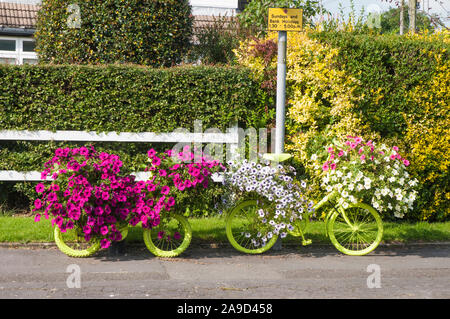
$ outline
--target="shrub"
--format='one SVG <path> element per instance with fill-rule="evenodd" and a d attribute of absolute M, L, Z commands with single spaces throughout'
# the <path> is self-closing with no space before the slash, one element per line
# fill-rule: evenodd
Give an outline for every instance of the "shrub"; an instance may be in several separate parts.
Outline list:
<path fill-rule="evenodd" d="M 72 1 L 66 0 L 43 0 L 38 16 L 37 29 L 35 36 L 37 44 L 36 50 L 41 62 L 59 64 L 65 63 L 74 64 L 93 64 L 132 63 L 153 66 L 171 66 L 181 62 L 184 55 L 189 47 L 193 19 L 191 13 L 191 9 L 187 0 L 132 0 L 124 2 L 123 0 L 83 1 L 78 2 L 80 27 L 72 26 L 70 22 L 75 22 L 76 10 L 71 10 Z"/>
<path fill-rule="evenodd" d="M 448 143 L 448 115 L 449 87 L 448 81 L 449 41 L 448 33 L 401 36 L 389 35 L 357 34 L 350 32 L 317 32 L 309 29 L 306 34 L 293 33 L 288 36 L 287 77 L 288 127 L 286 149 L 290 150 L 312 179 L 313 194 L 317 199 L 322 196 L 319 189 L 320 181 L 314 173 L 314 168 L 308 161 L 312 154 L 320 152 L 330 144 L 334 138 L 342 138 L 348 135 L 359 135 L 365 140 L 374 140 L 389 145 L 396 145 L 407 152 L 401 155 L 411 160 L 409 169 L 413 177 L 418 179 L 420 188 L 415 209 L 407 218 L 418 220 L 444 220 L 450 216 L 448 205 L 449 192 L 448 169 L 449 155 L 445 150 Z M 266 68 L 263 58 L 251 53 L 250 48 L 255 47 L 254 42 L 242 44 L 239 62 L 253 69 L 255 74 L 260 76 Z M 269 35 L 265 41 L 273 41 L 275 35 Z M 273 67 L 276 61 L 272 59 L 269 64 Z"/>
<path fill-rule="evenodd" d="M 293 33 L 288 35 L 287 52 L 287 98 L 288 108 L 286 149 L 293 152 L 296 160 L 303 165 L 311 178 L 312 196 L 320 198 L 320 180 L 314 173 L 314 168 L 308 160 L 311 155 L 320 151 L 329 144 L 334 136 L 344 137 L 349 134 L 356 135 L 362 135 L 361 120 L 351 111 L 355 106 L 358 99 L 353 92 L 356 80 L 348 76 L 341 70 L 335 68 L 335 59 L 338 51 L 309 38 L 306 34 L 298 33 Z M 254 69 L 254 73 L 263 78 L 266 83 L 273 83 L 265 87 L 270 91 L 269 96 L 274 96 L 276 72 L 276 54 L 266 48 L 276 46 L 276 33 L 270 33 L 265 41 L 258 40 L 242 43 L 238 60 L 244 65 Z M 363 135 L 367 138 L 373 138 L 374 136 Z M 266 70 L 274 70 L 271 74 Z"/>
<path fill-rule="evenodd" d="M 200 61 L 204 64 L 234 64 L 235 56 L 233 51 L 239 44 L 239 34 L 238 25 L 233 17 L 229 18 L 225 16 L 217 16 L 219 17 L 214 17 L 211 23 L 197 29 L 194 33 L 194 42 L 188 56 L 189 61 L 195 62 Z"/>
<path fill-rule="evenodd" d="M 444 31 L 440 33 L 409 35 L 402 37 L 391 35 L 378 36 L 368 35 L 358 35 L 343 32 L 312 33 L 311 37 L 340 51 L 336 59 L 336 67 L 344 70 L 346 74 L 357 79 L 358 84 L 355 88 L 355 94 L 362 97 L 354 112 L 359 113 L 362 121 L 368 127 L 368 131 L 376 133 L 387 143 L 396 143 L 401 149 L 410 150 L 405 155 L 411 162 L 410 170 L 421 186 L 416 208 L 411 217 L 421 220 L 446 220 L 450 215 L 448 202 L 450 195 L 448 169 L 450 158 L 445 149 L 448 144 L 448 129 L 449 113 L 448 102 L 450 98 L 449 72 L 450 34 Z"/>
<path fill-rule="evenodd" d="M 420 179 L 422 186 L 422 193 L 418 205 L 420 213 L 420 218 L 443 220 L 450 216 L 450 208 L 448 204 L 450 200 L 450 177 L 449 173 L 450 157 L 447 151 L 450 140 L 450 129 L 449 125 L 450 111 L 449 107 L 450 95 L 450 60 L 442 61 L 444 55 L 436 53 L 435 57 L 438 61 L 438 65 L 429 81 L 423 82 L 410 91 L 408 96 L 418 104 L 415 111 L 404 115 L 407 123 L 407 131 L 405 137 L 405 143 L 411 146 L 411 158 L 413 173 Z"/>

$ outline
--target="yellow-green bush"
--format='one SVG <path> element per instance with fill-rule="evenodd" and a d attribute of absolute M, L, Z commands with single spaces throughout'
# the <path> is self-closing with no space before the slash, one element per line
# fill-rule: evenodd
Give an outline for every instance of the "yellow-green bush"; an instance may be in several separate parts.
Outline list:
<path fill-rule="evenodd" d="M 418 105 L 417 112 L 406 115 L 408 129 L 406 135 L 405 142 L 411 148 L 410 153 L 411 169 L 414 175 L 418 176 L 423 187 L 421 199 L 418 203 L 422 219 L 426 220 L 430 218 L 445 219 L 450 215 L 450 194 L 449 183 L 450 177 L 448 172 L 450 161 L 449 149 L 450 141 L 450 60 L 443 60 L 443 54 L 436 54 L 429 52 L 436 60 L 438 65 L 432 78 L 428 81 L 419 85 L 412 90 L 408 97 Z"/>
<path fill-rule="evenodd" d="M 312 181 L 314 197 L 321 198 L 318 183 L 321 170 L 309 160 L 312 154 L 320 153 L 335 138 L 341 138 L 350 135 L 357 135 L 389 145 L 398 145 L 402 156 L 411 160 L 410 173 L 420 181 L 422 188 L 416 209 L 410 216 L 417 220 L 444 220 L 449 218 L 449 199 L 448 150 L 450 89 L 449 60 L 449 34 L 418 35 L 401 37 L 345 32 L 320 32 L 308 30 L 304 33 L 289 33 L 287 47 L 288 110 L 286 147 L 305 168 Z M 267 76 L 267 69 L 276 69 L 276 54 L 272 55 L 268 63 L 261 54 L 255 53 L 256 43 L 261 47 L 261 40 L 242 43 L 237 53 L 239 62 L 253 69 L 255 74 L 260 77 Z M 276 34 L 269 34 L 265 40 L 276 42 Z"/>
<path fill-rule="evenodd" d="M 330 142 L 333 137 L 344 137 L 349 134 L 364 136 L 368 138 L 373 138 L 378 136 L 365 129 L 364 125 L 357 115 L 352 111 L 357 104 L 358 100 L 353 91 L 358 82 L 355 78 L 350 77 L 335 67 L 335 59 L 338 52 L 337 50 L 311 39 L 304 33 L 289 33 L 287 45 L 287 77 L 289 94 L 288 99 L 288 108 L 286 149 L 293 153 L 295 159 L 303 165 L 311 179 L 312 196 L 320 198 L 319 183 L 321 170 L 314 166 L 313 162 L 309 160 L 311 155 L 319 152 Z M 239 62 L 254 70 L 255 76 L 263 79 L 267 82 L 272 79 L 264 78 L 268 69 L 276 71 L 276 53 L 269 59 L 265 56 L 255 52 L 256 47 L 265 48 L 264 44 L 257 40 L 252 40 L 241 44 L 237 53 Z M 266 42 L 276 41 L 276 33 L 272 33 L 264 40 Z M 276 77 L 276 72 L 268 74 Z"/>

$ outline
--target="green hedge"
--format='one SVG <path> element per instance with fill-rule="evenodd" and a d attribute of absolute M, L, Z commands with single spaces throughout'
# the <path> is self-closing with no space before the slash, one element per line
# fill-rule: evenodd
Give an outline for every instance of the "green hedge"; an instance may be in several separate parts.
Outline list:
<path fill-rule="evenodd" d="M 36 49 L 42 62 L 59 64 L 64 63 L 98 64 L 123 63 L 132 63 L 157 67 L 162 66 L 172 66 L 182 61 L 184 55 L 188 50 L 192 33 L 193 18 L 188 0 L 109 0 L 95 1 L 43 0 L 38 16 L 36 37 L 37 45 Z M 78 5 L 79 11 L 75 10 L 73 4 Z M 75 20 L 79 13 L 79 21 Z M 80 23 L 77 27 L 76 22 Z"/>
<path fill-rule="evenodd" d="M 129 66 L 13 66 L 0 65 L 0 128 L 8 130 L 91 130 L 99 132 L 115 131 L 120 132 L 170 132 L 177 128 L 183 127 L 193 132 L 195 120 L 201 120 L 204 128 L 218 128 L 224 132 L 236 119 L 243 126 L 261 127 L 265 125 L 264 113 L 265 97 L 258 82 L 254 80 L 248 69 L 237 67 L 180 67 L 163 69 Z M 45 142 L 16 142 L 0 141 L 0 170 L 43 170 L 43 164 L 53 153 L 56 147 L 82 145 L 79 143 Z M 97 149 L 117 153 L 128 166 L 133 168 L 138 158 L 145 155 L 150 146 L 157 148 L 170 147 L 174 145 L 138 143 L 94 143 Z M 23 193 L 26 187 L 22 182 L 14 186 Z M 30 187 L 25 191 L 31 196 Z"/>
<path fill-rule="evenodd" d="M 354 111 L 369 130 L 365 130 L 365 134 L 375 133 L 387 144 L 398 145 L 404 155 L 411 163 L 409 170 L 419 181 L 421 188 L 414 213 L 410 215 L 411 219 L 435 221 L 449 220 L 450 216 L 450 177 L 449 173 L 450 157 L 448 146 L 450 142 L 450 39 L 449 33 L 398 36 L 394 35 L 366 35 L 347 32 L 311 32 L 310 37 L 339 50 L 334 67 L 344 70 L 348 76 L 357 79 L 354 95 L 360 98 Z"/>
<path fill-rule="evenodd" d="M 393 137 L 401 135 L 406 131 L 406 123 L 403 113 L 415 113 L 420 106 L 408 97 L 408 93 L 414 88 L 423 82 L 429 81 L 434 75 L 439 62 L 436 59 L 434 54 L 444 54 L 443 60 L 447 60 L 450 56 L 450 43 L 443 41 L 431 41 L 425 37 L 402 37 L 395 35 L 368 35 L 337 31 L 335 32 L 312 32 L 310 37 L 338 49 L 339 53 L 336 62 L 336 67 L 344 70 L 351 76 L 357 79 L 359 83 L 354 94 L 362 99 L 358 102 L 358 110 L 364 122 L 371 126 L 373 130 L 380 133 L 382 137 Z"/>
<path fill-rule="evenodd" d="M 89 130 L 102 131 L 142 132 L 146 131 L 161 132 L 169 132 L 179 127 L 193 129 L 194 119 L 202 120 L 204 127 L 216 127 L 223 130 L 234 120 L 240 120 L 252 125 L 256 124 L 251 122 L 257 118 L 264 96 L 259 87 L 259 83 L 253 80 L 249 70 L 236 67 L 181 67 L 162 69 L 126 66 L 0 66 L 0 124 L 3 129 Z"/>

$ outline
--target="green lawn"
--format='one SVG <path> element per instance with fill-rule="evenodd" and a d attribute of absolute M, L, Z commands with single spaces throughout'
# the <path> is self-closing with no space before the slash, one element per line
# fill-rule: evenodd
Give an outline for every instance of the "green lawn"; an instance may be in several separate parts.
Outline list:
<path fill-rule="evenodd" d="M 404 243 L 421 241 L 425 242 L 442 241 L 450 241 L 450 222 L 432 223 L 420 222 L 416 223 L 396 222 L 383 222 L 384 228 L 383 242 L 387 243 L 398 242 Z M 17 242 L 21 243 L 36 242 L 53 242 L 53 234 L 50 220 L 43 219 L 39 222 L 35 223 L 33 217 L 22 217 L 2 216 L 0 219 L 0 242 Z M 225 231 L 225 221 L 223 217 L 211 217 L 207 218 L 193 218 L 189 219 L 193 232 L 193 243 L 205 242 L 222 243 L 227 242 Z M 313 243 L 330 243 L 325 233 L 325 227 L 323 222 L 311 222 L 308 228 L 306 237 L 312 239 Z M 129 234 L 126 240 L 129 242 L 143 242 L 142 235 L 142 230 L 139 226 L 130 229 Z M 300 241 L 299 238 L 288 236 L 283 241 L 289 242 Z"/>

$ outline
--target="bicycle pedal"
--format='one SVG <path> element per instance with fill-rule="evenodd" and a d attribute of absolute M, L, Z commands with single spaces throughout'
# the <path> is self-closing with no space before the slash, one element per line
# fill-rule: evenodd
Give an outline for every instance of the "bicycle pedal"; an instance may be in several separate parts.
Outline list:
<path fill-rule="evenodd" d="M 312 240 L 310 239 L 306 240 L 304 240 L 302 241 L 302 245 L 305 246 L 312 244 Z"/>

